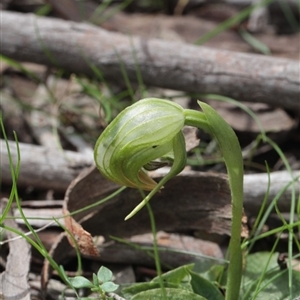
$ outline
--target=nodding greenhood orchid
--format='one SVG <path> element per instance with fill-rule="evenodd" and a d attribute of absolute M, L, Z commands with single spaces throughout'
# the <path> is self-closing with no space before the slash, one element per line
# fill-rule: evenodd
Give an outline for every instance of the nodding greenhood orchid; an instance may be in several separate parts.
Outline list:
<path fill-rule="evenodd" d="M 183 108 L 175 103 L 158 99 L 146 99 L 137 102 L 123 111 L 112 121 L 99 138 L 96 144 L 95 151 L 95 160 L 99 169 L 104 176 L 111 180 L 123 185 L 148 191 L 152 191 L 156 187 L 157 183 L 146 173 L 146 170 L 154 169 L 160 166 L 160 163 L 154 160 L 161 158 L 171 159 L 174 157 L 173 169 L 172 172 L 174 176 L 183 170 L 186 161 L 185 142 L 181 130 L 184 125 L 184 119 Z"/>
<path fill-rule="evenodd" d="M 107 127 L 96 142 L 94 156 L 97 167 L 106 178 L 125 186 L 151 191 L 143 200 L 125 219 L 128 219 L 138 212 L 167 181 L 181 172 L 186 164 L 186 154 L 184 137 L 182 131 L 184 124 L 200 128 L 211 134 L 217 141 L 222 152 L 227 169 L 232 198 L 232 229 L 230 247 L 230 253 L 236 257 L 234 264 L 230 263 L 228 271 L 228 287 L 225 299 L 238 299 L 238 289 L 240 284 L 242 260 L 240 243 L 243 195 L 243 161 L 238 140 L 232 129 L 214 109 L 202 102 L 198 102 L 203 112 L 183 108 L 174 102 L 162 99 L 148 98 L 139 101 L 128 107 L 119 114 Z M 164 165 L 166 160 L 173 162 L 168 174 L 157 183 L 148 175 L 147 171 Z"/>

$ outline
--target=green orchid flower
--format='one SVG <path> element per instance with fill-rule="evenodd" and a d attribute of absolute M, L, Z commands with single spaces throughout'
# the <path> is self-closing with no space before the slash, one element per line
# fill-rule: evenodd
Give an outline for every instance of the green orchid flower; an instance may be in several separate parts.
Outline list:
<path fill-rule="evenodd" d="M 169 180 L 181 172 L 186 164 L 185 140 L 181 130 L 186 125 L 200 128 L 211 134 L 217 141 L 223 156 L 227 170 L 232 199 L 232 228 L 229 249 L 231 257 L 235 257 L 234 262 L 229 264 L 226 298 L 232 300 L 238 299 L 239 288 L 241 279 L 242 259 L 240 243 L 241 239 L 241 226 L 243 198 L 243 160 L 238 140 L 233 130 L 215 110 L 203 102 L 198 102 L 202 112 L 183 108 L 174 102 L 162 99 L 148 98 L 139 101 L 128 107 L 119 114 L 107 127 L 96 142 L 94 156 L 97 167 L 105 177 L 121 185 L 144 190 L 150 192 L 143 200 L 124 220 L 127 220 L 139 211 L 163 186 Z M 172 163 L 169 173 L 157 183 L 147 174 L 147 170 L 151 170 L 165 165 L 168 161 Z"/>
<path fill-rule="evenodd" d="M 122 111 L 108 126 L 98 140 L 95 147 L 95 159 L 97 166 L 103 175 L 114 182 L 130 187 L 150 191 L 156 188 L 157 184 L 145 171 L 160 167 L 163 163 L 154 160 L 161 158 L 167 158 L 174 161 L 171 173 L 175 175 L 182 171 L 186 162 L 185 143 L 181 130 L 184 125 L 184 119 L 183 108 L 175 103 L 163 101 L 159 99 L 145 99 L 138 102 Z"/>

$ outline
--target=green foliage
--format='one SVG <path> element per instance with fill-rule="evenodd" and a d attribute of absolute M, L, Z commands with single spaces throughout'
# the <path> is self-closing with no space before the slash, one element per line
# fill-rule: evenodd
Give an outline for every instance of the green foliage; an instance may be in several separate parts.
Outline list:
<path fill-rule="evenodd" d="M 268 5 L 275 1 L 273 0 L 262 0 L 252 5 L 247 7 L 242 10 L 237 14 L 221 23 L 212 30 L 207 33 L 195 41 L 195 44 L 199 44 L 197 45 L 203 44 L 206 42 L 219 34 L 224 31 L 235 26 L 240 23 L 248 17 L 254 10 Z"/>
<path fill-rule="evenodd" d="M 69 281 L 71 285 L 75 288 L 79 289 L 80 288 L 90 288 L 94 287 L 94 284 L 84 277 L 82 276 L 77 276 L 73 278 L 69 278 Z"/>
<path fill-rule="evenodd" d="M 93 274 L 93 282 L 82 276 L 76 276 L 72 278 L 68 278 L 68 283 L 69 281 L 70 286 L 76 289 L 84 288 L 88 288 L 93 292 L 94 292 L 98 293 L 102 300 L 108 299 L 106 297 L 106 293 L 108 293 L 113 292 L 119 288 L 119 285 L 118 285 L 113 282 L 112 281 L 113 277 L 113 273 L 107 268 L 103 266 L 100 266 L 102 267 L 98 270 L 97 274 Z"/>
<path fill-rule="evenodd" d="M 167 299 L 191 299 L 224 300 L 224 297 L 215 285 L 207 280 L 199 274 L 192 271 L 194 265 L 192 264 L 179 267 L 164 274 L 161 277 L 164 283 Z M 162 295 L 159 289 L 159 278 L 155 277 L 152 281 L 145 283 L 139 283 L 123 289 L 122 294 L 127 300 L 146 299 L 162 299 L 157 297 Z"/>
<path fill-rule="evenodd" d="M 97 277 L 100 282 L 106 282 L 111 281 L 113 277 L 113 273 L 107 268 L 102 266 L 99 270 L 97 274 Z"/>
<path fill-rule="evenodd" d="M 149 282 L 134 284 L 122 290 L 122 295 L 129 300 L 149 299 L 153 300 L 158 299 L 213 299 L 220 300 L 225 298 L 220 291 L 219 286 L 225 287 L 228 273 L 224 266 L 216 265 L 204 273 L 197 273 L 192 265 L 185 265 L 159 276 Z M 252 254 L 246 257 L 246 267 L 243 274 L 241 288 L 239 292 L 239 298 L 244 300 L 253 299 L 295 299 L 300 296 L 300 273 L 290 269 L 281 271 L 277 263 L 277 254 L 267 253 Z M 8 204 L 0 218 L 2 222 L 14 199 L 16 199 L 17 204 L 25 223 L 33 235 L 37 237 L 36 241 L 20 232 L 8 227 L 1 225 L 4 229 L 14 231 L 25 239 L 47 259 L 65 283 L 73 288 L 79 300 L 75 289 L 86 288 L 98 293 L 101 299 L 108 299 L 106 294 L 115 291 L 118 287 L 112 280 L 112 271 L 102 266 L 97 273 L 93 275 L 92 281 L 82 276 L 68 277 L 62 266 L 58 266 L 48 253 L 24 215 L 21 208 L 16 185 L 20 162 L 19 156 L 17 166 L 13 165 L 10 157 L 13 185 Z M 127 103 L 120 103 L 120 99 L 130 96 L 133 103 L 134 99 L 134 91 L 123 67 L 120 58 L 120 66 L 128 90 L 114 97 L 112 92 L 108 96 L 99 91 L 97 83 L 78 80 L 81 85 L 83 92 L 97 100 L 103 109 L 106 123 L 112 122 L 117 112 L 122 110 Z M 252 247 L 256 240 L 288 229 L 290 240 L 293 240 L 293 227 L 300 226 L 300 222 L 295 222 L 293 218 L 296 204 L 295 198 L 291 202 L 291 218 L 289 224 L 284 224 L 272 232 L 260 234 L 262 228 L 272 208 L 276 207 L 276 203 L 281 194 L 278 194 L 263 216 L 258 217 L 257 229 L 252 239 L 243 245 Z M 202 37 L 195 43 L 199 44 L 204 43 L 224 30 L 238 24 L 247 17 L 258 7 L 266 6 L 275 0 L 266 0 L 245 9 L 235 16 L 222 23 L 213 30 Z M 130 4 L 132 0 L 123 1 L 117 8 L 110 13 L 102 16 L 103 13 L 112 1 L 108 0 L 103 2 L 89 21 L 100 23 L 117 11 Z M 265 54 L 269 54 L 270 50 L 246 31 L 240 29 L 241 36 L 257 50 Z M 38 78 L 20 64 L 2 56 L 0 58 L 24 73 L 33 80 L 40 83 Z M 279 1 L 283 11 L 293 27 L 296 32 L 300 24 L 293 17 L 284 1 Z M 237 256 L 231 255 L 232 266 L 239 270 L 240 264 L 239 240 L 235 240 L 235 248 L 238 252 Z M 204 105 L 203 107 L 206 112 L 201 124 L 207 131 L 211 132 L 210 126 L 206 126 L 210 113 L 215 114 Z M 42 15 L 46 15 L 52 10 L 48 3 L 35 13 Z M 277 145 L 273 146 L 271 141 L 267 139 L 262 129 L 262 140 L 266 141 L 280 152 L 284 162 L 286 158 Z M 112 195 L 79 211 L 97 206 L 115 196 Z M 95 72 L 100 82 L 105 82 L 100 72 L 91 65 L 91 69 Z M 292 260 L 292 242 L 289 246 L 289 260 Z M 230 99 L 212 94 L 212 98 L 218 97 L 222 100 L 230 101 Z M 237 284 L 233 280 L 232 289 L 238 291 Z M 154 5 L 151 1 L 144 0 L 145 5 Z M 160 1 L 155 1 L 156 6 L 164 6 Z M 293 178 L 289 185 L 293 184 L 299 178 Z M 230 149 L 225 146 L 225 154 L 230 152 Z M 226 142 L 227 136 L 221 142 L 222 146 Z M 142 78 L 137 76 L 142 86 Z M 4 128 L 0 117 L 2 132 Z M 239 214 L 234 215 L 239 221 Z M 233 278 L 241 277 L 238 273 Z M 238 256 L 238 264 L 234 263 Z M 300 209 L 300 205 L 298 205 L 298 216 Z M 161 279 L 164 287 L 162 291 Z M 232 177 L 236 175 L 233 170 Z M 256 115 L 250 115 L 255 119 Z M 238 226 L 232 226 L 237 230 Z M 93 299 L 91 298 L 79 298 L 83 299 Z M 218 135 L 223 137 L 223 133 Z M 156 254 L 155 259 L 159 259 Z M 181 145 L 178 141 L 177 145 Z M 120 192 L 123 188 L 116 192 Z"/>
<path fill-rule="evenodd" d="M 259 300 L 272 299 L 284 300 L 285 299 L 295 299 L 300 296 L 300 271 L 293 271 L 293 280 L 292 291 L 293 295 L 290 294 L 290 290 L 288 285 L 289 279 L 288 269 L 280 270 L 277 261 L 278 253 L 271 254 L 268 252 L 260 252 L 248 256 L 246 260 L 246 268 L 243 279 L 240 297 L 244 300 L 253 299 Z"/>
<path fill-rule="evenodd" d="M 224 300 L 224 296 L 222 295 L 220 291 L 214 283 L 206 279 L 195 272 L 191 271 L 190 270 L 191 281 L 191 285 L 194 292 L 195 293 L 204 297 L 209 300 Z"/>
<path fill-rule="evenodd" d="M 294 298 L 290 298 L 290 290 L 288 284 L 289 279 L 288 270 L 281 270 L 278 265 L 277 261 L 278 253 L 260 252 L 248 256 L 246 260 L 246 266 L 243 276 L 239 299 L 244 300 L 268 300 L 277 299 L 281 300 L 290 299 L 295 299 L 300 296 L 300 271 L 293 271 L 293 285 L 292 290 Z M 162 275 L 166 293 L 168 299 L 196 299 L 219 300 L 224 300 L 224 295 L 222 294 L 216 281 L 220 279 L 220 277 L 224 270 L 224 266 L 216 265 L 205 273 L 198 273 L 192 270 L 194 265 L 190 264 L 172 270 Z M 159 279 L 157 276 L 149 282 L 134 284 L 121 290 L 121 295 L 126 299 L 130 300 L 143 299 L 162 299 L 159 284 Z"/>
<path fill-rule="evenodd" d="M 194 293 L 174 288 L 166 288 L 166 294 L 167 300 L 204 300 L 206 299 Z M 156 300 L 161 300 L 162 298 L 162 294 L 161 289 L 150 289 L 152 290 L 147 290 L 138 294 L 130 299 L 135 300 L 143 300 L 147 299 Z"/>
<path fill-rule="evenodd" d="M 91 97 L 97 101 L 102 109 L 103 109 L 105 121 L 107 123 L 111 122 L 115 117 L 117 113 L 123 110 L 127 103 L 122 103 L 121 99 L 127 96 L 127 92 L 125 92 L 115 95 L 111 92 L 110 88 L 103 78 L 99 78 L 107 89 L 108 90 L 107 94 L 103 93 L 99 88 L 99 83 L 86 80 L 77 77 L 77 81 L 81 87 L 83 93 Z"/>
<path fill-rule="evenodd" d="M 262 53 L 262 54 L 269 55 L 271 54 L 269 47 L 257 39 L 246 30 L 244 28 L 240 28 L 239 31 L 240 34 L 243 39 L 256 50 Z"/>
<path fill-rule="evenodd" d="M 194 265 L 192 264 L 188 264 L 190 265 L 185 265 L 177 268 L 166 273 L 162 275 L 162 280 L 163 278 L 164 282 L 168 282 L 183 287 L 181 288 L 189 289 L 191 290 L 190 286 L 190 282 L 191 278 L 189 273 L 192 269 Z M 152 280 L 153 282 L 157 282 L 158 278 L 157 277 Z"/>

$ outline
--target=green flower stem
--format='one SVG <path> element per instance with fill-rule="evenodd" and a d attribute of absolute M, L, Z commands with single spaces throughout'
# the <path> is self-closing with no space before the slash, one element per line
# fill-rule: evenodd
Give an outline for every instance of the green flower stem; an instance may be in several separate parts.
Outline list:
<path fill-rule="evenodd" d="M 231 238 L 229 246 L 230 263 L 228 268 L 226 300 L 237 300 L 239 296 L 242 268 L 241 236 L 243 204 L 243 162 L 241 150 L 237 137 L 232 129 L 215 110 L 205 103 L 198 102 L 203 112 L 183 108 L 176 103 L 162 99 L 148 98 L 139 101 L 122 111 L 109 125 L 98 139 L 95 148 L 94 156 L 97 166 L 104 176 L 120 184 L 142 190 L 149 190 L 150 192 L 144 199 L 124 220 L 129 219 L 148 203 L 155 193 L 159 191 L 167 181 L 181 172 L 186 164 L 185 142 L 181 129 L 186 125 L 197 127 L 211 134 L 217 141 L 224 159 L 228 174 L 232 203 L 232 221 Z M 157 184 L 145 171 L 150 166 L 160 165 L 164 160 L 169 160 L 173 162 L 171 169 L 167 175 Z"/>
<path fill-rule="evenodd" d="M 238 140 L 232 128 L 207 104 L 199 102 L 199 104 L 203 112 L 191 111 L 186 112 L 186 125 L 195 126 L 204 130 L 216 138 L 223 155 L 225 164 L 227 169 L 232 200 L 232 219 L 231 238 L 229 246 L 230 261 L 228 271 L 226 295 L 226 299 L 230 300 L 234 300 L 238 299 L 242 273 L 241 231 L 242 225 L 241 223 L 243 210 L 243 158 Z M 204 115 L 206 119 L 205 122 Z"/>
<path fill-rule="evenodd" d="M 209 125 L 207 118 L 203 112 L 201 112 L 194 110 L 189 109 L 185 109 L 184 111 L 185 119 L 185 125 L 189 126 L 196 127 L 205 131 L 210 134 L 213 134 Z M 200 101 L 199 104 L 200 106 Z"/>

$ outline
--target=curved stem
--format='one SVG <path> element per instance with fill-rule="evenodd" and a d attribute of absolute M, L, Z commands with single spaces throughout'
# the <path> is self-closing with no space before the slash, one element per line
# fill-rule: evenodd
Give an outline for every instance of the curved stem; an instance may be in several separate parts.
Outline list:
<path fill-rule="evenodd" d="M 241 239 L 241 232 L 242 224 L 241 224 L 243 209 L 243 158 L 238 140 L 233 130 L 217 112 L 208 105 L 198 101 L 203 113 L 186 109 L 186 125 L 191 125 L 202 129 L 213 135 L 216 139 L 223 155 L 228 174 L 230 188 L 232 201 L 232 220 L 231 237 L 229 247 L 230 261 L 228 269 L 226 296 L 227 300 L 238 300 L 242 273 L 242 262 Z"/>
<path fill-rule="evenodd" d="M 203 112 L 201 112 L 194 110 L 190 109 L 186 109 L 184 110 L 185 120 L 185 125 L 190 126 L 196 127 L 205 131 L 210 134 L 214 134 L 211 131 L 211 129 L 207 120 L 207 118 Z"/>
<path fill-rule="evenodd" d="M 160 181 L 152 191 L 134 208 L 132 212 L 125 217 L 125 220 L 127 220 L 133 216 L 146 205 L 151 198 L 163 187 L 163 185 L 167 183 L 170 179 L 174 177 L 182 171 L 186 164 L 186 158 L 185 141 L 182 132 L 180 131 L 174 138 L 172 142 L 173 144 L 173 148 L 174 160 L 171 169 L 167 175 L 163 178 Z"/>

